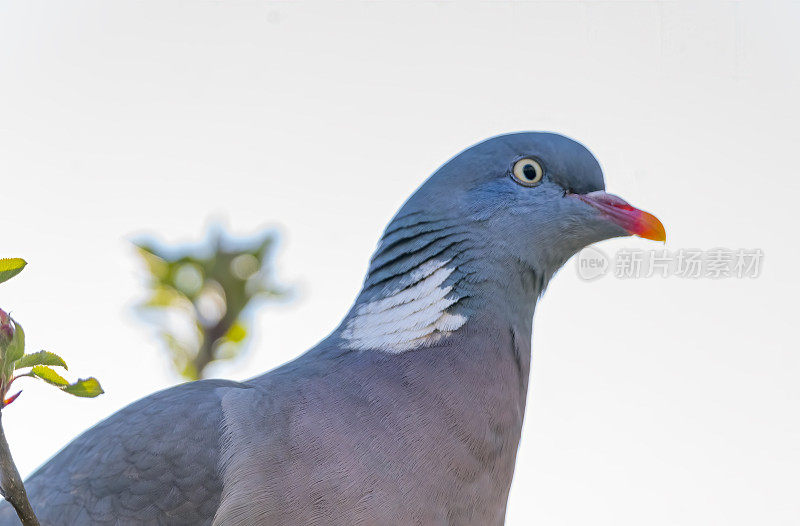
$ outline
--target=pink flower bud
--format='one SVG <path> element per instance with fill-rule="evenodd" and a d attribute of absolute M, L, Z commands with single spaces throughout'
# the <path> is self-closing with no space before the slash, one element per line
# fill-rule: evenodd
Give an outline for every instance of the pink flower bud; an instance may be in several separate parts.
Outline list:
<path fill-rule="evenodd" d="M 14 335 L 14 325 L 9 315 L 4 311 L 0 309 L 0 343 L 5 344 L 10 342 Z"/>

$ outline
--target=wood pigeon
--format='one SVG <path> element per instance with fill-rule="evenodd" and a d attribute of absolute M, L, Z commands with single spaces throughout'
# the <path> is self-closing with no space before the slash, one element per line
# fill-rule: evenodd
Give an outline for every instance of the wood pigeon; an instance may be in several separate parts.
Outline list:
<path fill-rule="evenodd" d="M 79 436 L 29 477 L 25 484 L 33 506 L 43 524 L 64 525 L 117 524 L 224 525 L 502 525 L 524 416 L 531 355 L 532 319 L 536 302 L 557 270 L 584 246 L 627 234 L 663 241 L 666 233 L 658 219 L 605 192 L 603 174 L 595 157 L 577 141 L 554 133 L 526 132 L 496 136 L 465 150 L 444 164 L 413 194 L 389 223 L 372 257 L 361 292 L 340 325 L 320 343 L 296 359 L 248 381 L 204 380 L 169 388 L 129 405 Z M 3 502 L 0 524 L 19 524 L 13 509 Z"/>

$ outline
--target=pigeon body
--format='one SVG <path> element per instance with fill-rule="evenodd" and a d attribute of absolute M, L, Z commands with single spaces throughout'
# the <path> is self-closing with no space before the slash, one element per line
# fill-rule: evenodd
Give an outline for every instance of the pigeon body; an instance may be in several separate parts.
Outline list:
<path fill-rule="evenodd" d="M 208 379 L 171 388 L 128 406 L 78 437 L 25 481 L 29 496 L 42 524 L 387 525 L 502 525 L 524 416 L 530 363 L 532 319 L 536 301 L 557 269 L 582 247 L 605 238 L 634 234 L 660 239 L 664 231 L 656 219 L 605 193 L 602 171 L 592 154 L 577 142 L 557 134 L 528 132 L 495 137 L 462 152 L 436 171 L 405 204 L 389 224 L 370 263 L 362 291 L 339 327 L 319 344 L 292 362 L 243 383 Z M 6 504 L 0 513 L 0 524 L 16 524 L 14 511 Z"/>

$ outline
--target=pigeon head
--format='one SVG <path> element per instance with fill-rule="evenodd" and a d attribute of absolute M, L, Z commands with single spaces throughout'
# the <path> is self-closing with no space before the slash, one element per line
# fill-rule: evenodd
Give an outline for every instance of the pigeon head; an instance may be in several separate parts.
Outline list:
<path fill-rule="evenodd" d="M 580 143 L 558 134 L 529 132 L 498 136 L 476 145 L 457 155 L 435 172 L 405 204 L 390 227 L 404 223 L 407 218 L 423 215 L 430 219 L 459 218 L 496 250 L 527 264 L 543 275 L 551 274 L 576 252 L 592 243 L 619 236 L 638 235 L 651 239 L 664 240 L 664 228 L 655 217 L 632 207 L 623 200 L 605 193 L 603 173 L 596 158 Z"/>
<path fill-rule="evenodd" d="M 398 352 L 428 345 L 460 327 L 478 310 L 512 311 L 525 317 L 531 317 L 536 298 L 541 294 L 552 276 L 569 258 L 587 245 L 609 238 L 632 235 L 663 241 L 666 233 L 658 218 L 635 208 L 617 196 L 606 194 L 602 168 L 588 149 L 572 139 L 554 133 L 526 132 L 494 137 L 465 150 L 443 165 L 411 196 L 388 225 L 372 259 L 363 289 L 347 321 L 344 335 L 354 348 L 375 348 Z"/>

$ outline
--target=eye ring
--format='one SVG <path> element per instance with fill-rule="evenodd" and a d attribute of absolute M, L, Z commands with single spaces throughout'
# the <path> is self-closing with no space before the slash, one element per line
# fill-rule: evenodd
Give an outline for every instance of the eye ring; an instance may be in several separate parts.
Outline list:
<path fill-rule="evenodd" d="M 542 180 L 544 173 L 544 169 L 542 165 L 537 159 L 531 158 L 523 158 L 516 161 L 512 167 L 511 174 L 514 181 L 523 186 L 530 187 L 538 185 Z"/>

